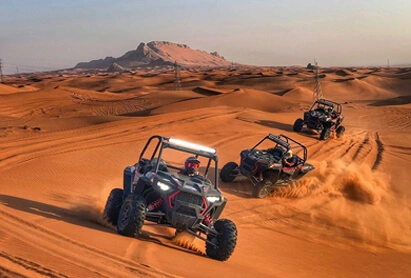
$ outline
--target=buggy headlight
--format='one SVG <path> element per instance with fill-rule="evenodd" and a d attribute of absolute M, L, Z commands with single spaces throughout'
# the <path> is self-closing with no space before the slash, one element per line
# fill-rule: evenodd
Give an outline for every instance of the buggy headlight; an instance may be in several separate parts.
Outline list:
<path fill-rule="evenodd" d="M 208 196 L 210 197 L 207 197 L 207 200 L 212 203 L 216 202 L 221 200 L 221 197 L 212 196 Z"/>
<path fill-rule="evenodd" d="M 157 184 L 160 188 L 162 191 L 166 191 L 170 189 L 170 186 L 167 184 L 160 181 L 158 181 Z"/>

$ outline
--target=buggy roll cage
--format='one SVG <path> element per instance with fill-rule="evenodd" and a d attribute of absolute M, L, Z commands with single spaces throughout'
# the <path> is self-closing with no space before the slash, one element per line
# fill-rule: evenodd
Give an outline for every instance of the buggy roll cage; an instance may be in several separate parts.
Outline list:
<path fill-rule="evenodd" d="M 281 134 L 277 136 L 270 133 L 270 134 L 266 136 L 255 145 L 251 150 L 253 150 L 266 140 L 270 140 L 276 144 L 274 148 L 278 145 L 279 145 L 286 149 L 287 151 L 294 148 L 301 148 L 303 151 L 303 156 L 305 156 L 301 159 L 305 162 L 307 159 L 307 149 L 305 146 L 291 138 L 282 134 Z M 297 146 L 291 146 L 293 142 Z"/>
<path fill-rule="evenodd" d="M 315 101 L 313 105 L 311 106 L 310 111 L 315 109 L 314 108 L 319 104 L 325 106 L 330 106 L 334 108 L 335 108 L 337 113 L 340 114 L 342 113 L 342 106 L 341 104 L 330 100 L 322 99 L 317 99 L 319 100 Z"/>
<path fill-rule="evenodd" d="M 195 155 L 196 157 L 200 156 L 208 158 L 207 166 L 204 173 L 204 177 L 207 178 L 207 177 L 212 160 L 215 164 L 215 169 L 214 182 L 215 188 L 218 188 L 218 158 L 216 154 L 216 150 L 212 148 L 189 142 L 174 138 L 166 137 L 158 135 L 154 135 L 149 138 L 140 155 L 139 161 L 142 161 L 145 153 L 147 149 L 151 144 L 152 140 L 157 140 L 155 148 L 150 158 L 151 161 L 154 158 L 158 158 L 155 164 L 154 168 L 154 172 L 157 173 L 160 166 L 163 149 L 168 148 L 177 150 Z"/>

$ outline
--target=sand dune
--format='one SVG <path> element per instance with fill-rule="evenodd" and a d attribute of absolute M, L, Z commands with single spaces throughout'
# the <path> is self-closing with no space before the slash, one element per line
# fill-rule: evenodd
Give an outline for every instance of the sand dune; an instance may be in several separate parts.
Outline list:
<path fill-rule="evenodd" d="M 294 103 L 275 95 L 263 91 L 251 89 L 238 89 L 238 88 L 230 92 L 199 99 L 175 103 L 172 105 L 163 106 L 157 109 L 153 110 L 153 113 L 158 113 L 182 111 L 187 110 L 198 109 L 203 107 L 226 106 L 242 108 L 251 108 L 269 112 L 275 112 L 293 109 Z M 272 103 L 276 103 L 276 105 L 272 105 Z"/>
<path fill-rule="evenodd" d="M 297 100 L 303 101 L 310 102 L 310 103 L 314 101 L 312 89 L 311 91 L 309 88 L 300 87 L 296 87 L 286 92 L 282 95 L 293 99 L 299 99 Z"/>
<path fill-rule="evenodd" d="M 293 122 L 312 104 L 314 83 L 313 72 L 305 69 L 284 67 L 181 72 L 182 90 L 176 91 L 172 73 L 146 73 L 79 75 L 34 74 L 20 77 L 6 76 L 6 83 L 0 85 L 0 277 L 209 277 L 215 275 L 237 277 L 405 277 L 411 276 L 411 196 L 409 187 L 411 159 L 411 113 L 409 72 L 397 68 L 383 69 L 329 69 L 321 80 L 324 97 L 343 103 L 346 131 L 343 138 L 320 141 L 316 133 L 292 131 Z M 227 262 L 218 262 L 206 257 L 204 242 L 184 233 L 175 238 L 173 229 L 146 224 L 139 239 L 120 236 L 113 227 L 102 220 L 101 215 L 110 189 L 122 186 L 123 168 L 137 161 L 140 150 L 151 135 L 158 134 L 197 142 L 217 149 L 220 169 L 227 161 L 238 161 L 241 150 L 252 146 L 268 133 L 288 135 L 307 146 L 309 161 L 317 168 L 295 184 L 280 188 L 266 199 L 251 199 L 251 186 L 245 179 L 219 185 L 228 201 L 222 216 L 236 223 L 239 235 L 236 250 Z M 348 77 L 354 78 L 340 83 L 334 80 Z"/>

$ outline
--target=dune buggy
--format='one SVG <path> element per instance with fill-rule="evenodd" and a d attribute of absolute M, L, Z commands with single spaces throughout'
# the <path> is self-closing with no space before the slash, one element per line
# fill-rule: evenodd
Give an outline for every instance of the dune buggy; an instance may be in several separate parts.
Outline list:
<path fill-rule="evenodd" d="M 231 220 L 219 218 L 227 202 L 218 187 L 218 158 L 214 149 L 181 140 L 156 135 L 149 138 L 140 155 L 138 162 L 132 166 L 127 166 L 124 171 L 123 182 L 123 188 L 114 188 L 110 193 L 104 209 L 103 216 L 107 222 L 117 227 L 117 233 L 134 238 L 138 236 L 145 221 L 149 221 L 159 224 L 175 228 L 177 233 L 185 231 L 205 241 L 206 253 L 210 258 L 222 261 L 227 260 L 233 252 L 237 242 L 237 230 L 235 225 Z M 187 176 L 182 174 L 183 169 L 181 161 L 185 159 L 188 155 L 196 157 L 199 161 L 204 162 L 205 167 L 201 167 L 199 175 Z M 214 171 L 213 183 L 207 177 L 210 171 Z"/>
<path fill-rule="evenodd" d="M 327 140 L 330 136 L 333 131 L 339 139 L 343 135 L 345 131 L 345 127 L 341 125 L 344 118 L 342 114 L 342 105 L 338 103 L 328 100 L 323 99 L 319 99 L 312 105 L 309 111 L 304 112 L 304 119 L 299 118 L 295 121 L 293 127 L 293 131 L 300 132 L 305 125 L 309 129 L 314 130 L 320 133 L 320 140 Z"/>
<path fill-rule="evenodd" d="M 279 136 L 268 134 L 252 148 L 241 151 L 240 156 L 240 166 L 235 162 L 229 162 L 223 166 L 220 172 L 220 177 L 223 182 L 232 182 L 237 177 L 241 176 L 245 177 L 251 181 L 253 185 L 252 196 L 256 198 L 264 198 L 273 192 L 277 186 L 286 185 L 300 178 L 314 169 L 314 166 L 306 162 L 307 158 L 307 150 L 305 146 L 286 136 L 281 134 Z M 295 161 L 293 165 L 284 165 L 285 154 L 292 150 Z"/>

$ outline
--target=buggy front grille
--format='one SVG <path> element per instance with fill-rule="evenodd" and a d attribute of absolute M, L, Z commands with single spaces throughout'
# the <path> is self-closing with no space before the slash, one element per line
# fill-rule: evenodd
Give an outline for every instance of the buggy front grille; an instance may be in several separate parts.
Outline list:
<path fill-rule="evenodd" d="M 184 210 L 187 214 L 191 214 L 195 211 L 194 207 L 198 207 L 195 209 L 199 209 L 200 213 L 203 214 L 206 210 L 208 207 L 208 205 L 204 197 L 193 194 L 186 192 L 180 191 L 178 191 L 169 197 L 169 206 L 172 208 L 176 206 L 178 202 L 179 203 L 178 210 L 180 212 L 184 212 Z"/>
<path fill-rule="evenodd" d="M 308 120 L 307 124 L 310 126 L 317 126 L 318 122 L 318 117 L 310 117 Z"/>
<path fill-rule="evenodd" d="M 203 201 L 201 196 L 196 195 L 186 192 L 181 192 L 175 196 L 175 200 L 177 201 L 181 201 L 187 203 L 194 204 L 200 206 L 204 205 L 203 204 Z"/>

